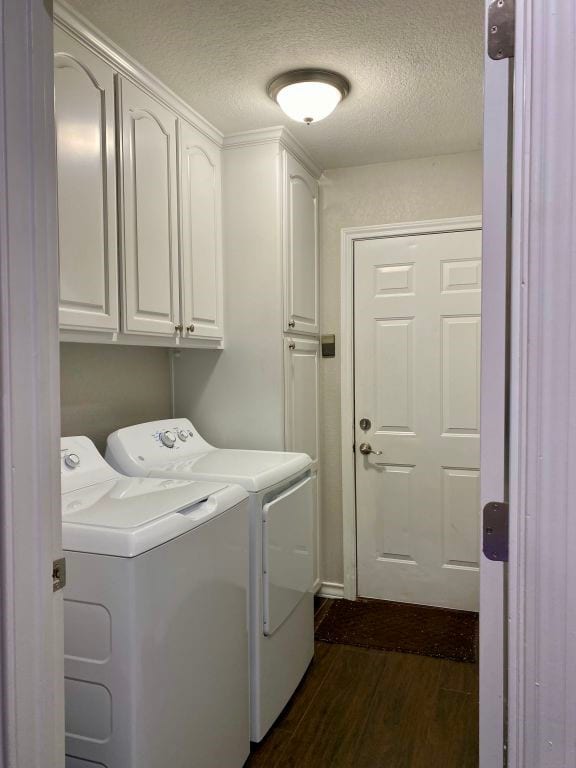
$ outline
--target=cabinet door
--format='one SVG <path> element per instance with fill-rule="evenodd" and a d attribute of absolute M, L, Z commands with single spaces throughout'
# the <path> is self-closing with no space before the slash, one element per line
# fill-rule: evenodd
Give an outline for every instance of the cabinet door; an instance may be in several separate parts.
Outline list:
<path fill-rule="evenodd" d="M 184 121 L 179 121 L 179 151 L 181 219 L 181 291 L 183 334 L 185 338 L 201 337 L 222 338 L 223 334 L 222 314 L 223 308 L 221 223 L 221 173 L 220 150 L 197 130 Z"/>
<path fill-rule="evenodd" d="M 317 334 L 319 330 L 318 311 L 319 307 L 318 262 L 318 184 L 302 165 L 289 154 L 285 152 L 285 221 L 284 238 L 285 260 L 285 330 L 303 333 Z"/>
<path fill-rule="evenodd" d="M 314 340 L 291 338 L 285 338 L 285 385 L 286 407 L 285 412 L 286 450 L 307 453 L 316 464 L 318 457 L 319 431 L 318 427 L 319 357 L 319 342 Z"/>
<path fill-rule="evenodd" d="M 119 78 L 119 112 L 121 119 L 122 175 L 122 247 L 121 252 L 123 272 L 123 330 L 128 333 L 156 334 L 173 336 L 179 319 L 179 287 L 178 264 L 176 131 L 176 117 L 172 112 L 127 80 Z"/>
<path fill-rule="evenodd" d="M 308 453 L 313 460 L 313 551 L 314 591 L 318 590 L 321 584 L 320 575 L 320 491 L 318 459 L 319 453 L 318 395 L 319 389 L 319 362 L 320 350 L 318 341 L 305 339 L 287 338 L 285 342 L 285 391 L 286 403 L 285 414 L 286 450 Z"/>
<path fill-rule="evenodd" d="M 69 329 L 118 330 L 118 298 L 115 141 L 114 124 L 114 76 L 112 70 L 94 54 L 61 30 L 56 29 L 54 37 L 55 57 L 55 114 L 57 153 L 60 280 L 60 326 Z"/>

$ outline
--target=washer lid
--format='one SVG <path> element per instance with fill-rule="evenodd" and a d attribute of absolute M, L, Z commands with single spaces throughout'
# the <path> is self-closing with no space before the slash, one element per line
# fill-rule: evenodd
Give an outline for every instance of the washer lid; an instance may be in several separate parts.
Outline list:
<path fill-rule="evenodd" d="M 248 497 L 242 488 L 215 483 L 165 479 L 116 477 L 117 478 L 62 494 L 63 549 L 126 557 L 133 557 L 197 527 Z"/>
<path fill-rule="evenodd" d="M 311 461 L 309 456 L 302 453 L 225 449 L 218 449 L 179 460 L 148 467 L 148 475 L 177 478 L 187 477 L 202 480 L 236 483 L 251 492 L 257 492 L 277 484 L 310 467 Z"/>

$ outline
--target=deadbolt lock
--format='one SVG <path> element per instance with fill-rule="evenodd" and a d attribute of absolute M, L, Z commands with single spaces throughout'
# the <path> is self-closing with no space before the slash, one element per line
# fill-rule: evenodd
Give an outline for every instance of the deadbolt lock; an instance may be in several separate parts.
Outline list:
<path fill-rule="evenodd" d="M 366 418 L 362 418 L 361 420 L 360 418 L 359 424 L 360 428 L 364 431 L 368 431 L 371 427 L 371 423 L 370 419 Z"/>

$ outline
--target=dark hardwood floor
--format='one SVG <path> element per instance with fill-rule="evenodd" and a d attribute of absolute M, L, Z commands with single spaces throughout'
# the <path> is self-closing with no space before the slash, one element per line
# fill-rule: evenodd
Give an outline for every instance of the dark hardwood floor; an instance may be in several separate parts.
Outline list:
<path fill-rule="evenodd" d="M 476 665 L 426 657 L 317 642 L 315 657 L 302 683 L 275 725 L 260 745 L 254 745 L 245 768 L 477 768 L 478 732 L 478 670 Z"/>

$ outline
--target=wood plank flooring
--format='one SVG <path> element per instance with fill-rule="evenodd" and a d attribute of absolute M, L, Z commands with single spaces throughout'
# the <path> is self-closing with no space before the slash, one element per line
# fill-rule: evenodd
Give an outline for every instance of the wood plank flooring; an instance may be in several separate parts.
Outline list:
<path fill-rule="evenodd" d="M 317 642 L 315 657 L 302 683 L 275 725 L 260 745 L 254 745 L 245 768 L 478 768 L 478 670 L 476 665 L 426 657 Z"/>

